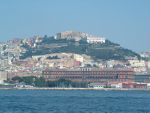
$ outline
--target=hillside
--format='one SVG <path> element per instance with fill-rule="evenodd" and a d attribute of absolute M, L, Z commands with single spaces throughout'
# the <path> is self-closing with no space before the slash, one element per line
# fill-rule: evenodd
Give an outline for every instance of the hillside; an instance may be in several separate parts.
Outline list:
<path fill-rule="evenodd" d="M 24 44 L 21 46 L 27 50 L 26 53 L 22 53 L 21 57 L 20 58 L 22 59 L 36 55 L 41 55 L 53 53 L 59 53 L 64 52 L 81 54 L 85 54 L 90 56 L 95 59 L 99 59 L 106 60 L 110 59 L 119 60 L 123 60 L 127 57 L 135 57 L 140 58 L 140 56 L 136 53 L 131 50 L 126 49 L 122 47 L 118 44 L 116 44 L 108 40 L 105 41 L 105 43 L 86 43 L 88 42 L 84 39 L 86 38 L 82 38 L 78 41 L 74 41 L 76 40 L 72 38 L 68 40 L 67 38 L 60 39 L 56 39 L 54 36 L 50 37 L 45 36 L 43 37 L 42 37 L 40 42 L 36 43 L 36 47 L 30 47 L 29 45 L 25 44 Z"/>

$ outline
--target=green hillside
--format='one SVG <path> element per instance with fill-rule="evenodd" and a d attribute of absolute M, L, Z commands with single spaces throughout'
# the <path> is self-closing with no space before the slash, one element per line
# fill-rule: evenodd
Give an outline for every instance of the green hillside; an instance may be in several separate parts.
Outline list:
<path fill-rule="evenodd" d="M 113 43 L 107 39 L 105 43 L 101 44 L 100 43 L 96 44 L 91 44 L 87 43 L 85 39 L 80 40 L 79 42 L 75 42 L 74 40 L 60 39 L 54 39 L 54 37 L 43 37 L 42 42 L 38 43 L 36 48 L 32 48 L 27 45 L 23 44 L 25 45 L 21 46 L 27 49 L 27 52 L 21 55 L 23 56 L 19 57 L 22 59 L 36 55 L 41 55 L 53 53 L 59 53 L 63 52 L 70 53 L 85 54 L 90 56 L 94 58 L 95 59 L 101 59 L 105 60 L 112 59 L 123 60 L 127 57 L 136 57 L 140 58 L 140 56 L 136 53 L 130 50 L 126 49 L 122 47 L 118 44 Z"/>

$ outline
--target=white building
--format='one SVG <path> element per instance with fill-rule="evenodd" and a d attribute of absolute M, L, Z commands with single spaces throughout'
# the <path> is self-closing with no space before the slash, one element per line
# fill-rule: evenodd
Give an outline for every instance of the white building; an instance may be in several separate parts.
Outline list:
<path fill-rule="evenodd" d="M 147 83 L 147 88 L 150 88 L 150 83 Z"/>
<path fill-rule="evenodd" d="M 105 43 L 106 39 L 102 37 L 98 37 L 91 36 L 87 37 L 87 42 L 90 43 Z"/>
<path fill-rule="evenodd" d="M 91 83 L 87 86 L 90 88 L 95 88 L 96 89 L 103 88 L 107 87 L 107 83 L 106 82 L 103 82 L 99 83 Z"/>
<path fill-rule="evenodd" d="M 122 88 L 122 83 L 111 83 L 111 88 Z"/>

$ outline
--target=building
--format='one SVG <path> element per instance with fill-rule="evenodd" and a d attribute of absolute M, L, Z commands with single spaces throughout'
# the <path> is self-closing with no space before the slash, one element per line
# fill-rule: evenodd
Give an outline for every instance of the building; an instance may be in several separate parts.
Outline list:
<path fill-rule="evenodd" d="M 4 83 L 5 80 L 7 80 L 7 72 L 3 71 L 0 71 L 0 84 Z"/>
<path fill-rule="evenodd" d="M 85 38 L 87 34 L 82 32 L 70 31 L 64 31 L 66 32 L 61 32 L 56 34 L 56 39 L 75 39 L 75 41 L 78 41 L 82 39 L 83 38 Z"/>
<path fill-rule="evenodd" d="M 74 54 L 74 59 L 77 61 L 83 62 L 84 60 L 83 56 L 78 54 Z"/>
<path fill-rule="evenodd" d="M 87 42 L 90 43 L 105 43 L 105 41 L 106 39 L 102 37 L 98 37 L 90 36 L 91 37 L 87 37 Z"/>
<path fill-rule="evenodd" d="M 147 62 L 147 67 L 150 68 L 150 61 Z"/>
<path fill-rule="evenodd" d="M 130 83 L 122 83 L 122 88 L 134 88 L 143 89 L 147 88 L 147 84 L 145 83 L 138 83 L 132 82 Z"/>
<path fill-rule="evenodd" d="M 145 66 L 145 61 L 143 60 L 128 60 L 132 68 L 133 67 L 145 67 L 146 65 Z"/>
<path fill-rule="evenodd" d="M 110 87 L 111 85 L 111 88 L 122 88 L 122 83 L 111 83 Z"/>
<path fill-rule="evenodd" d="M 109 83 L 105 82 L 101 82 L 99 83 L 91 83 L 87 86 L 90 88 L 105 88 L 111 86 L 107 84 Z"/>
<path fill-rule="evenodd" d="M 43 76 L 46 80 L 55 81 L 53 80 L 65 79 L 73 81 L 84 82 L 132 82 L 134 78 L 133 79 L 134 72 L 132 70 L 128 69 L 101 69 L 95 68 L 97 69 L 93 68 L 82 68 L 78 69 L 68 69 L 70 70 L 64 69 L 56 69 L 44 70 L 43 72 Z"/>
<path fill-rule="evenodd" d="M 80 41 L 82 39 L 86 39 L 87 41 L 87 43 L 105 43 L 106 39 L 103 37 L 98 37 L 90 35 L 86 33 L 73 31 L 67 31 L 65 32 L 61 32 L 56 34 L 56 39 L 74 39 L 76 41 Z"/>
<path fill-rule="evenodd" d="M 138 75 L 134 75 L 134 79 L 136 79 L 133 81 L 137 82 L 146 83 L 150 83 L 150 75 L 142 74 Z"/>

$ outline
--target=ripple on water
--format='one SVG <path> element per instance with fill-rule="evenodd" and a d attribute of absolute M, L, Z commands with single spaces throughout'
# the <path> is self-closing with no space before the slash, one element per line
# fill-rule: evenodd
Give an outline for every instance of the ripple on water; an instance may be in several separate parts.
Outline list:
<path fill-rule="evenodd" d="M 78 90 L 74 91 L 48 90 L 0 90 L 0 113 L 150 113 L 150 92 L 146 91 L 86 91 Z"/>

